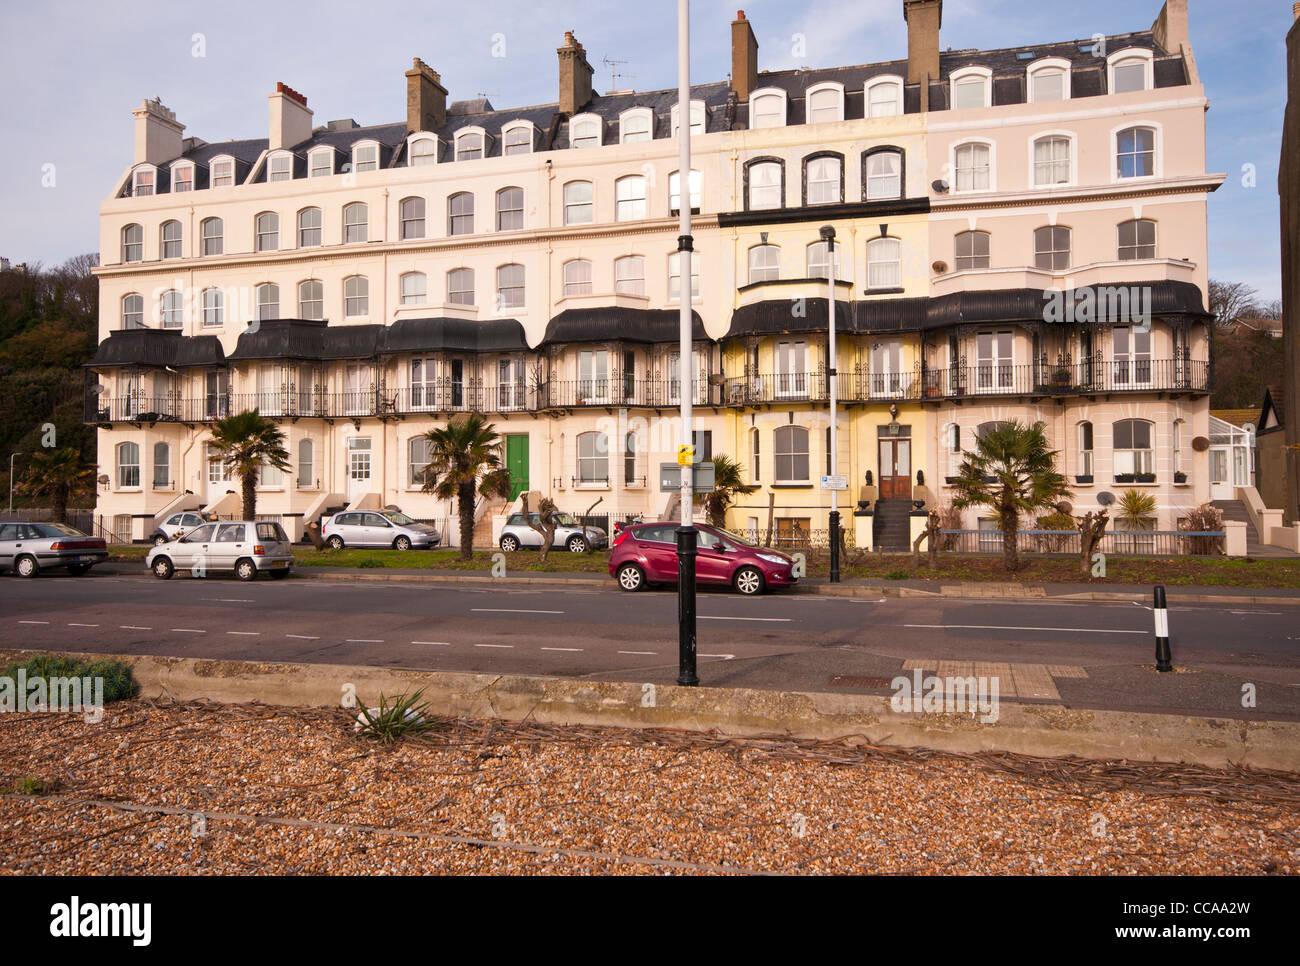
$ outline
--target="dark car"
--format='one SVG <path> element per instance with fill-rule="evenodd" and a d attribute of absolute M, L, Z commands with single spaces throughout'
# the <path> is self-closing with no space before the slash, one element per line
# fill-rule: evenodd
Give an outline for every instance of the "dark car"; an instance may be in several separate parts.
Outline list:
<path fill-rule="evenodd" d="M 757 546 L 730 532 L 706 525 L 697 525 L 696 584 L 730 586 L 741 594 L 754 595 L 773 588 L 794 586 L 798 578 L 793 575 L 793 559 L 782 552 Z M 616 536 L 608 570 L 624 591 L 638 591 L 648 584 L 676 582 L 677 578 L 676 524 L 651 523 L 629 526 Z"/>
<path fill-rule="evenodd" d="M 41 571 L 64 567 L 71 575 L 80 576 L 88 572 L 93 565 L 108 558 L 106 540 L 89 536 L 67 525 L 58 523 L 0 523 L 0 571 L 10 568 L 21 577 L 36 577 Z"/>

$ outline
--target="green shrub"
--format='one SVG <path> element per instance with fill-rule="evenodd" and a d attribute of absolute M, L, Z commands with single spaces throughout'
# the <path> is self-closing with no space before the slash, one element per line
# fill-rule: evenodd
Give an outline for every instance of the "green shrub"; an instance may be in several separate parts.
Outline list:
<path fill-rule="evenodd" d="M 18 781 L 15 786 L 15 790 L 18 794 L 27 795 L 38 795 L 42 794 L 47 790 L 45 785 L 41 780 L 29 776 Z"/>
<path fill-rule="evenodd" d="M 912 575 L 908 571 L 902 570 L 892 570 L 883 575 L 884 579 L 893 580 L 900 580 L 909 579 Z"/>
<path fill-rule="evenodd" d="M 365 737 L 373 739 L 385 744 L 391 744 L 403 737 L 420 735 L 439 728 L 439 723 L 431 720 L 427 702 L 419 701 L 423 693 L 423 689 L 410 695 L 399 695 L 389 703 L 389 699 L 381 694 L 377 708 L 369 708 L 362 703 L 357 714 L 356 729 Z"/>
<path fill-rule="evenodd" d="M 139 685 L 134 679 L 131 668 L 122 662 L 110 660 L 87 662 L 64 656 L 54 655 L 38 655 L 25 662 L 12 664 L 3 675 L 16 679 L 20 669 L 24 670 L 27 678 L 78 677 L 103 678 L 103 699 L 105 704 L 134 697 L 138 693 Z"/>

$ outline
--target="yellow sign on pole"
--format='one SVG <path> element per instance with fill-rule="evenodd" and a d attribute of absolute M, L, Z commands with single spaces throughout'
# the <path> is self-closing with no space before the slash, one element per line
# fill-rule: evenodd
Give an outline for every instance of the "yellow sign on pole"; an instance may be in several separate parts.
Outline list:
<path fill-rule="evenodd" d="M 694 462 L 694 446 L 686 443 L 679 446 L 677 461 L 679 466 L 691 466 Z"/>

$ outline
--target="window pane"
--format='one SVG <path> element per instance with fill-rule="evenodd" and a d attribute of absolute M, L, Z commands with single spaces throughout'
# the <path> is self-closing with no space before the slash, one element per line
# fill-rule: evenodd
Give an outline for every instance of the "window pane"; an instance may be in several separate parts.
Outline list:
<path fill-rule="evenodd" d="M 954 109 L 980 108 L 986 105 L 985 93 L 986 81 L 982 78 L 968 78 L 955 83 L 954 104 Z"/>
<path fill-rule="evenodd" d="M 840 183 L 841 164 L 838 158 L 819 158 L 809 162 L 807 168 L 807 204 L 816 204 L 837 203 L 841 200 Z"/>
<path fill-rule="evenodd" d="M 617 260 L 615 264 L 615 290 L 617 294 L 645 295 L 645 283 L 644 258 L 640 256 L 628 256 Z"/>
<path fill-rule="evenodd" d="M 1033 91 L 1032 98 L 1034 102 L 1046 102 L 1063 100 L 1065 96 L 1065 75 L 1063 71 L 1054 69 L 1045 69 L 1035 73 L 1033 77 Z"/>
<path fill-rule="evenodd" d="M 463 268 L 453 270 L 448 273 L 448 302 L 454 304 L 475 305 L 474 285 L 474 274 L 472 269 Z"/>
<path fill-rule="evenodd" d="M 593 185 L 589 182 L 570 182 L 564 187 L 565 209 L 565 225 L 593 223 L 594 219 Z"/>
<path fill-rule="evenodd" d="M 781 165 L 774 162 L 765 162 L 749 166 L 749 206 L 750 210 L 770 209 L 782 207 Z"/>
<path fill-rule="evenodd" d="M 521 229 L 524 227 L 523 208 L 523 189 L 516 187 L 509 187 L 497 192 L 497 231 Z"/>
<path fill-rule="evenodd" d="M 1122 93 L 1146 90 L 1146 74 L 1145 63 L 1140 60 L 1129 60 L 1117 64 L 1114 69 L 1115 88 L 1113 92 L 1117 94 Z"/>
<path fill-rule="evenodd" d="M 884 151 L 870 155 L 867 159 L 867 200 L 896 198 L 901 197 L 901 156 L 898 152 Z"/>

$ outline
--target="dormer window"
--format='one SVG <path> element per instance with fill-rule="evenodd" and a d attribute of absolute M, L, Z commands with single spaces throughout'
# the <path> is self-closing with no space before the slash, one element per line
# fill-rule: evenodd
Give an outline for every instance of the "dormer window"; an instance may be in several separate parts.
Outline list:
<path fill-rule="evenodd" d="M 267 180 L 269 182 L 276 182 L 293 180 L 293 156 L 287 153 L 273 155 L 269 158 Z"/>
<path fill-rule="evenodd" d="M 1027 89 L 1030 103 L 1045 103 L 1065 100 L 1071 98 L 1070 61 L 1060 58 L 1047 58 L 1032 63 L 1027 70 Z"/>
<path fill-rule="evenodd" d="M 334 153 L 333 148 L 314 149 L 309 155 L 309 177 L 321 177 L 333 175 Z"/>
<path fill-rule="evenodd" d="M 767 88 L 752 92 L 749 98 L 750 124 L 751 129 L 771 128 L 785 126 L 787 119 L 787 99 L 785 91 L 775 88 Z"/>
<path fill-rule="evenodd" d="M 901 78 L 892 75 L 875 78 L 865 85 L 865 96 L 868 118 L 902 115 L 903 111 L 903 83 Z"/>
<path fill-rule="evenodd" d="M 353 172 L 362 172 L 377 171 L 379 166 L 379 145 L 374 142 L 364 142 L 353 146 Z"/>
<path fill-rule="evenodd" d="M 534 128 L 530 121 L 518 121 L 507 126 L 502 130 L 503 141 L 502 154 L 505 156 L 527 154 L 532 153 L 534 142 Z"/>
<path fill-rule="evenodd" d="M 172 193 L 191 191 L 194 186 L 194 164 L 187 162 L 174 164 L 171 169 L 171 189 Z"/>
<path fill-rule="evenodd" d="M 1108 77 L 1110 94 L 1118 94 L 1148 90 L 1154 88 L 1153 71 L 1153 56 L 1150 50 L 1132 48 L 1115 52 L 1108 59 Z"/>
<path fill-rule="evenodd" d="M 156 169 L 151 166 L 142 166 L 134 171 L 133 176 L 132 195 L 137 196 L 153 195 L 155 191 L 156 177 Z"/>
<path fill-rule="evenodd" d="M 690 105 L 690 136 L 699 136 L 705 133 L 707 115 L 704 102 L 700 100 L 691 100 Z M 671 137 L 677 137 L 679 108 L 675 103 L 671 110 Z"/>
<path fill-rule="evenodd" d="M 424 135 L 426 136 L 413 136 L 408 142 L 408 155 L 407 162 L 410 167 L 436 164 L 438 143 L 435 137 Z"/>
<path fill-rule="evenodd" d="M 950 77 L 952 109 L 958 110 L 989 107 L 991 103 L 992 72 L 986 68 L 970 67 L 953 73 Z"/>
<path fill-rule="evenodd" d="M 634 108 L 623 112 L 620 118 L 620 143 L 634 143 L 652 140 L 653 117 L 652 112 L 647 108 Z"/>
<path fill-rule="evenodd" d="M 602 145 L 602 120 L 596 115 L 578 115 L 570 120 L 570 146 L 574 148 L 588 148 Z"/>
<path fill-rule="evenodd" d="M 841 121 L 844 119 L 844 89 L 842 84 L 828 82 L 810 87 L 806 93 L 807 123 L 821 123 Z"/>
<path fill-rule="evenodd" d="M 460 161 L 482 159 L 486 154 L 486 137 L 482 129 L 477 127 L 464 130 L 455 136 L 455 160 Z"/>
<path fill-rule="evenodd" d="M 233 186 L 235 177 L 235 164 L 233 158 L 225 157 L 212 159 L 210 166 L 210 186 L 214 188 Z"/>

